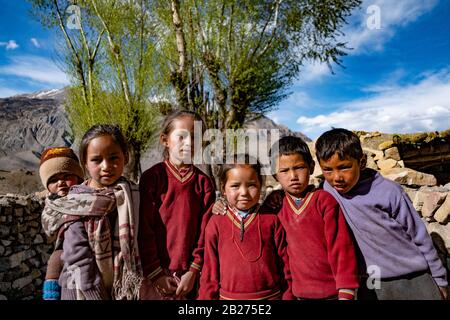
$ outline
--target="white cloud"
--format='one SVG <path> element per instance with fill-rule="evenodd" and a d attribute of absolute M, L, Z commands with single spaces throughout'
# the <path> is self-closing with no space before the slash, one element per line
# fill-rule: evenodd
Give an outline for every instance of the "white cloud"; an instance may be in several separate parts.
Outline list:
<path fill-rule="evenodd" d="M 377 51 L 383 51 L 385 45 L 395 34 L 399 27 L 403 27 L 415 21 L 421 16 L 429 12 L 437 6 L 439 0 L 430 0 L 426 1 L 420 0 L 364 0 L 360 10 L 355 11 L 350 20 L 349 26 L 343 29 L 345 34 L 343 40 L 348 42 L 348 46 L 354 49 L 350 54 L 365 54 Z M 377 19 L 380 22 L 379 29 L 376 25 Z M 379 12 L 379 20 L 377 15 Z"/>
<path fill-rule="evenodd" d="M 13 50 L 18 48 L 19 46 L 16 42 L 15 40 L 10 40 L 7 42 L 0 42 L 0 47 L 3 46 L 5 46 L 7 50 Z"/>
<path fill-rule="evenodd" d="M 297 122 L 305 133 L 314 138 L 332 127 L 342 127 L 352 130 L 379 131 L 389 133 L 400 133 L 441 130 L 450 129 L 450 70 L 443 70 L 436 73 L 429 73 L 417 83 L 402 87 L 393 83 L 391 89 L 384 87 L 370 97 L 347 102 L 337 106 L 336 111 L 329 114 L 322 114 L 312 117 L 298 117 Z M 373 92 L 375 87 L 371 87 Z"/>
<path fill-rule="evenodd" d="M 39 42 L 36 38 L 31 38 L 30 40 L 35 47 L 40 48 L 41 46 Z"/>
<path fill-rule="evenodd" d="M 36 82 L 60 86 L 69 84 L 69 80 L 65 73 L 58 68 L 54 62 L 46 58 L 36 56 L 29 55 L 25 56 L 19 56 L 11 57 L 9 65 L 0 66 L 0 74 L 19 77 L 21 78 L 30 79 Z"/>
<path fill-rule="evenodd" d="M 326 63 L 312 62 L 307 62 L 303 67 L 300 74 L 300 83 L 302 84 L 314 82 L 321 80 L 324 76 L 332 74 L 331 71 Z"/>

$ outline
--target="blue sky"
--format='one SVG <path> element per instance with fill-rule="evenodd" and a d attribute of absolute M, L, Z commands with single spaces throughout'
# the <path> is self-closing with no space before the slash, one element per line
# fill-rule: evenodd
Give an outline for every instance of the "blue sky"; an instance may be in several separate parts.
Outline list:
<path fill-rule="evenodd" d="M 294 130 L 303 132 L 313 139 L 332 127 L 343 127 L 354 130 L 390 132 L 409 132 L 443 130 L 450 128 L 450 22 L 450 0 L 364 0 L 361 8 L 355 11 L 345 29 L 343 39 L 353 48 L 343 60 L 344 68 L 334 66 L 334 76 L 325 65 L 307 64 L 299 78 L 291 87 L 292 95 L 280 104 L 278 110 L 268 114 L 272 119 Z M 68 79 L 58 66 L 56 48 L 56 33 L 44 29 L 28 13 L 30 6 L 26 1 L 0 0 L 0 97 L 62 87 L 68 84 Z"/>

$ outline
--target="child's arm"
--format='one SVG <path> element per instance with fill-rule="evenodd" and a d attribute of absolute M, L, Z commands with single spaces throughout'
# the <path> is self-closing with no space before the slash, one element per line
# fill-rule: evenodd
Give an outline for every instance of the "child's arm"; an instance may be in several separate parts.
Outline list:
<path fill-rule="evenodd" d="M 190 267 L 189 271 L 196 273 L 200 272 L 203 264 L 203 260 L 205 241 L 205 233 L 206 227 L 212 215 L 212 209 L 214 205 L 215 201 L 215 191 L 211 180 L 207 179 L 204 187 L 205 191 L 203 204 L 204 212 L 202 213 L 198 238 L 196 248 L 193 250 Z"/>
<path fill-rule="evenodd" d="M 335 278 L 336 284 L 336 288 L 338 291 L 338 298 L 341 300 L 353 300 L 355 296 L 355 289 L 359 286 L 357 266 L 357 260 L 354 245 L 347 225 L 343 214 L 338 203 L 329 194 L 325 194 L 320 202 L 318 209 L 322 212 L 324 221 L 324 230 L 328 252 L 328 260 Z"/>
<path fill-rule="evenodd" d="M 395 197 L 396 201 L 393 208 L 394 217 L 403 227 L 426 260 L 430 269 L 432 276 L 437 284 L 441 288 L 441 292 L 444 296 L 444 290 L 446 293 L 446 288 L 448 284 L 447 279 L 446 271 L 442 264 L 434 247 L 433 243 L 424 223 L 414 208 L 408 196 L 400 189 L 400 196 Z"/>
<path fill-rule="evenodd" d="M 139 221 L 138 242 L 141 261 L 144 277 L 152 281 L 159 281 L 158 285 L 169 293 L 174 290 L 169 290 L 168 283 L 160 263 L 157 246 L 158 244 L 154 231 L 154 221 L 155 217 L 158 213 L 158 209 L 154 197 L 154 187 L 155 181 L 148 181 L 144 175 L 139 184 L 140 196 Z"/>
<path fill-rule="evenodd" d="M 43 288 L 43 300 L 60 300 L 61 293 L 61 289 L 58 283 L 58 281 L 62 268 L 62 264 L 61 259 L 62 249 L 54 251 L 47 262 L 47 269 L 44 283 Z"/>
<path fill-rule="evenodd" d="M 90 247 L 88 237 L 83 222 L 78 221 L 71 224 L 64 233 L 63 252 L 61 259 L 63 260 L 65 268 L 64 269 L 66 274 L 61 279 L 67 283 L 60 283 L 62 288 L 62 297 L 71 300 L 77 300 L 77 291 L 81 292 L 87 300 L 98 300 L 109 299 L 103 286 L 103 283 L 97 267 L 94 254 Z"/>
<path fill-rule="evenodd" d="M 215 300 L 219 299 L 220 270 L 218 247 L 218 239 L 219 231 L 213 219 L 211 219 L 207 226 L 205 234 L 205 241 L 204 262 L 201 274 L 200 281 L 198 300 Z"/>
<path fill-rule="evenodd" d="M 281 289 L 282 295 L 282 300 L 296 300 L 292 292 L 292 278 L 290 270 L 289 257 L 288 258 L 286 236 L 285 231 L 281 224 L 277 218 L 277 223 L 274 240 L 275 240 L 275 245 L 277 249 L 278 261 L 277 266 L 278 264 L 280 274 L 282 281 Z"/>

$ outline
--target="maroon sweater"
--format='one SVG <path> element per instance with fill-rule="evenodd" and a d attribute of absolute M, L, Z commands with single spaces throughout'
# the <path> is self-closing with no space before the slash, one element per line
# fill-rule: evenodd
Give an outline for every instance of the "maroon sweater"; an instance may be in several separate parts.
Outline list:
<path fill-rule="evenodd" d="M 318 299 L 338 296 L 338 289 L 354 289 L 358 287 L 357 264 L 353 242 L 350 235 L 342 212 L 336 200 L 326 191 L 313 189 L 305 197 L 302 203 L 298 208 L 290 196 L 286 194 L 282 208 L 278 215 L 281 222 L 286 231 L 290 261 L 290 267 L 293 281 L 292 288 L 294 296 L 309 299 Z"/>
<path fill-rule="evenodd" d="M 280 299 L 283 294 L 284 299 L 294 298 L 291 294 L 289 264 L 286 248 L 285 233 L 276 215 L 269 213 L 263 209 L 258 212 L 250 214 L 244 221 L 244 231 L 242 242 L 241 235 L 240 219 L 229 209 L 226 216 L 216 215 L 212 217 L 206 229 L 205 248 L 205 260 L 200 281 L 199 295 L 198 299 L 206 300 L 213 299 L 237 299 L 241 300 L 260 299 Z"/>
<path fill-rule="evenodd" d="M 213 184 L 209 177 L 195 166 L 191 166 L 188 171 L 182 174 L 167 161 L 157 164 L 143 173 L 140 182 L 140 221 L 138 238 L 141 260 L 144 276 L 154 279 L 164 269 L 183 272 L 190 270 L 195 272 L 201 269 L 203 262 L 204 238 L 204 231 L 208 222 L 215 199 L 215 192 Z"/>

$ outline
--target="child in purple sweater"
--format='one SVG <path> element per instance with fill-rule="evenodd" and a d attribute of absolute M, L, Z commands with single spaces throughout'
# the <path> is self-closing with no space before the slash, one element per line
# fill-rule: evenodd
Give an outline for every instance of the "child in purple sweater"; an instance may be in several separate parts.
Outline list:
<path fill-rule="evenodd" d="M 415 210 L 410 200 L 400 185 L 383 177 L 374 170 L 365 168 L 366 160 L 358 136 L 346 129 L 333 129 L 321 135 L 316 142 L 316 155 L 325 178 L 324 189 L 333 195 L 340 204 L 347 222 L 352 231 L 360 251 L 361 270 L 368 273 L 363 275 L 357 299 L 376 299 L 380 300 L 401 299 L 448 299 L 446 272 L 439 258 L 424 224 Z"/>

